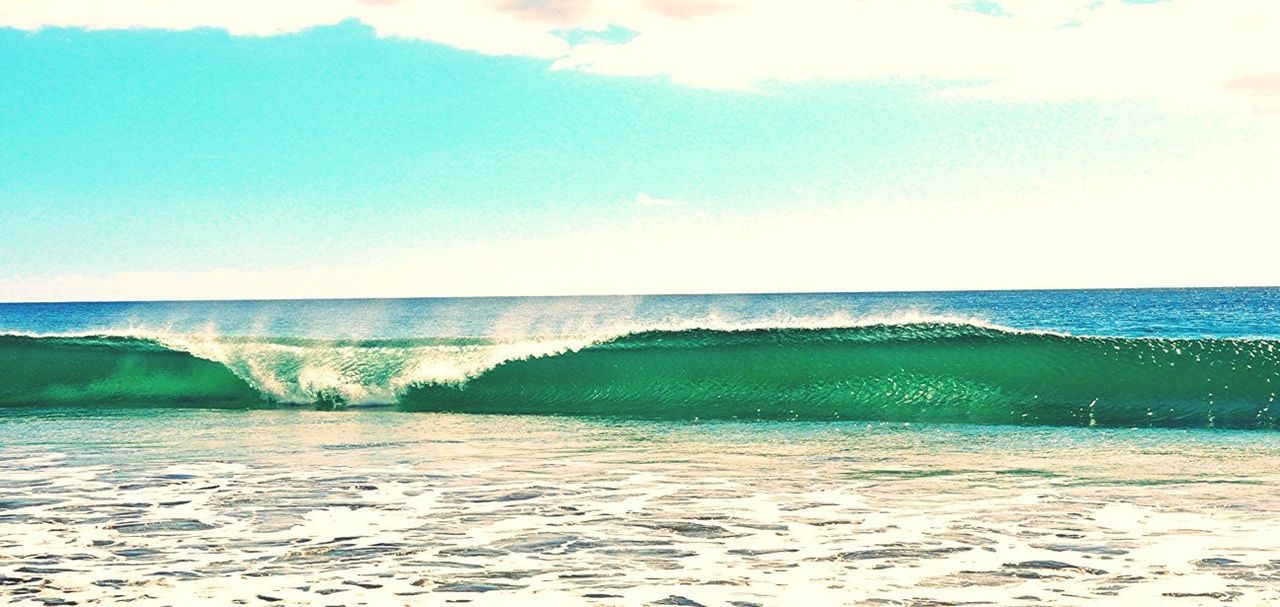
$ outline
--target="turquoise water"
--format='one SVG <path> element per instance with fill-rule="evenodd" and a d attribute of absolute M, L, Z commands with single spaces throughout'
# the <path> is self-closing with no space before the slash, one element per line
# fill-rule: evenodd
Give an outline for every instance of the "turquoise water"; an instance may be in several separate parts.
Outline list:
<path fill-rule="evenodd" d="M 1273 428 L 1280 374 L 1280 296 L 1275 288 L 1166 290 L 557 298 L 27 304 L 0 307 L 0 406 L 154 405 L 239 408 L 292 406 L 357 407 L 382 406 L 407 410 L 691 420 L 703 419 L 910 422 L 1129 427 Z"/>

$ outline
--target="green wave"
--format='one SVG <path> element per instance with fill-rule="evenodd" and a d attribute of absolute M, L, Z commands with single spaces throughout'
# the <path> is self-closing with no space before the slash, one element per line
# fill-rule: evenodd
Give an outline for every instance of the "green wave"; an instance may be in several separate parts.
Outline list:
<path fill-rule="evenodd" d="M 44 405 L 117 403 L 124 404 L 166 404 L 200 406 L 249 406 L 263 402 L 263 396 L 225 366 L 168 348 L 153 340 L 110 336 L 76 337 L 33 337 L 8 335 L 0 337 L 0 405 Z"/>
<path fill-rule="evenodd" d="M 462 385 L 421 385 L 402 395 L 402 406 L 417 410 L 523 414 L 604 415 L 662 419 L 852 420 L 950 423 L 1255 428 L 1275 428 L 1274 402 L 1280 385 L 1280 342 L 1269 340 L 1102 338 L 1016 332 L 966 325 L 926 323 L 827 329 L 797 329 L 656 331 L 632 334 L 574 352 L 504 363 Z"/>
<path fill-rule="evenodd" d="M 510 360 L 481 368 L 464 381 L 414 379 L 424 368 L 437 369 L 448 356 L 485 360 L 486 340 L 414 340 L 354 341 L 226 339 L 216 342 L 222 363 L 179 351 L 156 340 L 121 337 L 0 337 L 0 405 L 115 403 L 214 406 L 265 406 L 281 402 L 341 402 L 344 394 L 389 394 L 395 406 L 408 410 L 477 413 L 606 416 L 669 420 L 722 419 L 755 420 L 844 420 L 1129 427 L 1275 428 L 1273 407 L 1280 384 L 1280 341 L 1272 339 L 1163 339 L 1071 336 L 1013 331 L 962 324 L 918 323 L 837 328 L 725 330 L 670 330 L 633 333 L 577 349 Z M 314 389 L 317 368 L 325 370 L 343 390 Z"/>

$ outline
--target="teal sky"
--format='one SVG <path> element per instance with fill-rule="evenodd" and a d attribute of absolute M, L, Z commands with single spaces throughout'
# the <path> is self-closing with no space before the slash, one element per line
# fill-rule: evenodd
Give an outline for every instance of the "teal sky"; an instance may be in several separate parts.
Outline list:
<path fill-rule="evenodd" d="M 746 75 L 739 83 L 703 82 L 675 70 L 641 73 L 579 68 L 533 53 L 490 53 L 412 36 L 388 36 L 356 17 L 269 35 L 230 33 L 224 27 L 62 27 L 60 23 L 0 28 L 0 299 L 79 299 L 1062 287 L 1280 283 L 1260 224 L 1275 219 L 1277 127 L 1268 107 L 1231 105 L 1229 96 L 1142 91 L 1125 95 L 965 93 L 1005 81 L 996 77 Z M 628 44 L 632 31 L 581 29 L 562 35 L 573 44 Z M 1196 256 L 1175 248 L 1204 244 Z"/>

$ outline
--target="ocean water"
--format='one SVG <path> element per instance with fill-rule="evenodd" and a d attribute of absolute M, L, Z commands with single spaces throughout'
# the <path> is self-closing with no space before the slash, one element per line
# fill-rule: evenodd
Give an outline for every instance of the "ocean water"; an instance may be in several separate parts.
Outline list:
<path fill-rule="evenodd" d="M 138 303 L 0 304 L 0 596 L 49 604 L 400 604 L 786 605 L 800 598 L 831 605 L 1018 604 L 1266 604 L 1280 599 L 1280 439 L 1273 410 L 1280 383 L 1280 289 L 1239 289 Z"/>

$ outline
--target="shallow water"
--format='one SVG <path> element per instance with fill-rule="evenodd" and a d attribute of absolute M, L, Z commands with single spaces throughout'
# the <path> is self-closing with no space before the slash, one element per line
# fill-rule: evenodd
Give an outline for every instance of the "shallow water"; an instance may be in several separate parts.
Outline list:
<path fill-rule="evenodd" d="M 671 423 L 580 418 L 357 412 L 56 408 L 0 410 L 0 594 L 13 601 L 156 605 L 261 604 L 541 604 L 787 605 L 802 597 L 816 604 L 915 605 L 975 602 L 1004 605 L 1263 604 L 1280 600 L 1280 439 L 1272 432 L 828 423 Z"/>

